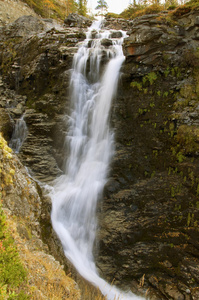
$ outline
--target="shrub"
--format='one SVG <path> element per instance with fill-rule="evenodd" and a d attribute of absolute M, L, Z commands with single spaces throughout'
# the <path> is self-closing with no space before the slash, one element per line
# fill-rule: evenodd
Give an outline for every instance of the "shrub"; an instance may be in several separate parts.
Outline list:
<path fill-rule="evenodd" d="M 186 5 L 183 5 L 179 7 L 172 13 L 174 15 L 172 16 L 179 17 L 190 12 L 191 10 L 191 8 L 190 7 Z"/>
<path fill-rule="evenodd" d="M 119 18 L 120 17 L 119 14 L 109 12 L 109 14 L 108 12 L 105 16 L 107 19 L 112 18 Z"/>
<path fill-rule="evenodd" d="M 148 6 L 149 5 L 134 5 L 136 6 L 131 5 L 125 10 L 120 14 L 120 16 L 126 19 L 133 19 L 140 16 L 150 14 L 154 14 L 162 11 L 163 9 L 164 11 L 164 6 L 160 4 L 156 3 L 153 4 Z"/>

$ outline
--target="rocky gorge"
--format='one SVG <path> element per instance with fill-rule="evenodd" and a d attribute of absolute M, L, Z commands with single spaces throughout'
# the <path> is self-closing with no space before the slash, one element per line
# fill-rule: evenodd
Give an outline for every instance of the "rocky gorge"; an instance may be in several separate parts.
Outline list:
<path fill-rule="evenodd" d="M 178 10 L 172 14 L 167 11 L 157 14 L 147 15 L 131 20 L 115 19 L 109 18 L 105 20 L 104 26 L 112 30 L 113 37 L 118 34 L 116 30 L 126 30 L 128 35 L 123 44 L 123 49 L 126 59 L 122 67 L 117 95 L 113 101 L 110 121 L 115 133 L 115 153 L 110 169 L 109 178 L 97 211 L 99 227 L 97 232 L 95 254 L 98 269 L 102 277 L 125 289 L 129 287 L 133 292 L 141 294 L 155 300 L 159 299 L 194 300 L 199 298 L 199 245 L 198 240 L 199 196 L 199 160 L 198 156 L 199 130 L 198 124 L 199 106 L 198 98 L 199 88 L 199 10 Z M 32 16 L 24 16 L 12 23 L 0 28 L 0 61 L 1 67 L 0 96 L 0 131 L 9 143 L 15 123 L 23 114 L 28 128 L 28 134 L 17 156 L 36 181 L 36 187 L 39 192 L 36 204 L 30 196 L 25 197 L 31 202 L 30 211 L 24 213 L 24 196 L 20 195 L 17 199 L 9 196 L 9 188 L 5 196 L 5 206 L 15 214 L 24 217 L 34 212 L 36 216 L 31 220 L 36 223 L 34 229 L 47 245 L 51 254 L 60 260 L 60 255 L 56 251 L 60 247 L 50 224 L 50 203 L 47 197 L 42 196 L 42 189 L 38 186 L 50 182 L 62 173 L 62 165 L 68 154 L 63 154 L 64 133 L 67 129 L 64 115 L 70 113 L 69 82 L 72 59 L 80 42 L 85 39 L 86 22 L 67 21 L 64 25 L 48 19 L 36 18 Z M 23 227 L 20 235 L 28 235 Z M 104 46 L 112 41 L 107 39 Z M 60 263 L 65 263 L 63 258 Z"/>

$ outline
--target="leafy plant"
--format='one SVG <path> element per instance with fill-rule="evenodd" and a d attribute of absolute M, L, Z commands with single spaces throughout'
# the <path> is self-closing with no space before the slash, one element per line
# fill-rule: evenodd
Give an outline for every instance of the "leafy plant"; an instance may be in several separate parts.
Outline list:
<path fill-rule="evenodd" d="M 134 82 L 131 82 L 130 86 L 131 84 L 131 87 L 135 87 L 136 88 L 140 91 L 142 91 L 142 87 L 143 89 L 142 84 L 142 83 L 136 81 L 132 81 Z"/>
<path fill-rule="evenodd" d="M 156 73 L 155 72 L 151 72 L 149 73 L 143 77 L 143 84 L 144 84 L 148 81 L 150 84 L 151 85 L 156 81 L 158 77 Z"/>

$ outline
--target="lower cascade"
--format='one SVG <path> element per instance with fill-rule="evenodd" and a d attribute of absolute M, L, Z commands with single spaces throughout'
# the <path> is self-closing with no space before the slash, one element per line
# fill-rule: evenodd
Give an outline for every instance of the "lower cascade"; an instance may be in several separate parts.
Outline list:
<path fill-rule="evenodd" d="M 108 300 L 127 299 L 144 299 L 136 296 L 130 292 L 126 293 L 109 284 L 99 276 L 94 262 L 93 249 L 97 224 L 96 217 L 96 205 L 102 193 L 105 184 L 110 161 L 114 151 L 114 137 L 108 125 L 110 108 L 112 100 L 116 92 L 120 69 L 125 58 L 122 51 L 122 43 L 125 33 L 121 32 L 121 38 L 111 38 L 111 31 L 100 31 L 100 22 L 95 22 L 89 29 L 87 33 L 86 39 L 80 46 L 74 58 L 70 84 L 72 109 L 71 115 L 68 120 L 69 127 L 65 142 L 66 153 L 69 153 L 64 169 L 64 174 L 57 179 L 50 194 L 52 201 L 52 211 L 51 215 L 53 227 L 60 239 L 66 256 L 75 267 L 82 277 L 83 277 L 101 290 L 102 294 L 106 296 Z"/>

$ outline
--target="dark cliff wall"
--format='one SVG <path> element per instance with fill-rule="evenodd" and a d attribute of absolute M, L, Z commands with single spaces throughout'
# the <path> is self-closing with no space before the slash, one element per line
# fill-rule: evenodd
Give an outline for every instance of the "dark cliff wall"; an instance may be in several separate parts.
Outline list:
<path fill-rule="evenodd" d="M 129 36 L 124 43 L 125 62 L 123 66 L 117 96 L 114 100 L 112 108 L 111 125 L 115 132 L 116 150 L 110 170 L 110 178 L 106 186 L 103 199 L 98 209 L 99 229 L 97 236 L 98 249 L 96 253 L 97 264 L 103 276 L 119 285 L 127 286 L 136 291 L 140 289 L 143 294 L 147 293 L 153 299 L 198 299 L 199 263 L 198 225 L 199 209 L 198 153 L 199 131 L 198 126 L 199 46 L 199 15 L 196 10 L 177 19 L 171 19 L 166 13 L 144 16 L 129 22 L 109 20 L 107 26 L 117 28 L 128 29 Z M 48 182 L 61 173 L 61 163 L 63 159 L 62 147 L 64 136 L 63 132 L 67 129 L 64 118 L 64 112 L 70 113 L 68 95 L 70 70 L 77 43 L 85 37 L 81 29 L 60 28 L 27 16 L 8 26 L 1 29 L 0 51 L 1 73 L 3 79 L 1 89 L 1 115 L 5 116 L 3 124 L 9 124 L 9 114 L 14 120 L 25 112 L 25 118 L 29 129 L 29 133 L 19 155 L 23 163 L 28 166 L 37 179 Z M 49 218 L 48 204 L 45 203 L 42 224 L 46 224 L 42 235 L 51 235 L 51 228 Z M 2 129 L 9 140 L 11 130 L 2 125 Z M 9 87 L 16 91 L 18 95 L 13 94 Z"/>
<path fill-rule="evenodd" d="M 114 102 L 112 113 L 112 125 L 115 131 L 116 149 L 110 172 L 110 178 L 105 190 L 103 203 L 100 208 L 100 220 L 98 265 L 101 271 L 109 281 L 115 280 L 118 284 L 139 288 L 143 288 L 152 299 L 198 299 L 199 252 L 198 235 L 199 201 L 198 194 L 199 182 L 198 135 L 199 131 L 198 86 L 198 45 L 199 19 L 198 12 L 187 14 L 179 19 L 170 19 L 167 14 L 150 15 L 135 19 L 129 32 L 129 36 L 124 43 L 124 52 L 126 56 L 126 61 L 123 67 L 117 98 Z"/>

